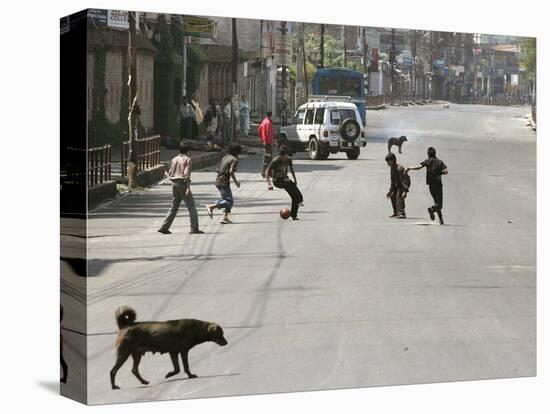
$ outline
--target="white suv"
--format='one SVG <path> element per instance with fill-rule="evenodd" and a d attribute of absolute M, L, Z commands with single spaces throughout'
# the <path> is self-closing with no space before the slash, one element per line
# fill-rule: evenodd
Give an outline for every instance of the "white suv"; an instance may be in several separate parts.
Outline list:
<path fill-rule="evenodd" d="M 307 151 L 312 160 L 327 159 L 330 153 L 345 152 L 350 160 L 356 160 L 360 153 L 360 148 L 366 146 L 366 132 L 356 105 L 343 96 L 341 101 L 333 97 L 312 97 L 309 102 L 300 106 L 297 111 L 291 125 L 281 127 L 279 131 L 279 145 L 285 145 L 292 151 Z"/>

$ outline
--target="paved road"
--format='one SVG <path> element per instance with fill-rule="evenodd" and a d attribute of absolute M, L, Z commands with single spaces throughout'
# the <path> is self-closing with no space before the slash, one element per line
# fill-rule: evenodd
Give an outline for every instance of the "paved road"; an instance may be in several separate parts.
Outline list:
<path fill-rule="evenodd" d="M 186 211 L 176 219 L 172 235 L 164 236 L 156 232 L 169 204 L 170 186 L 159 186 L 96 210 L 90 219 L 89 338 L 89 402 L 96 403 L 326 389 L 535 375 L 535 242 L 536 231 L 535 134 L 524 125 L 527 109 L 478 106 L 429 106 L 387 109 L 368 114 L 369 145 L 357 161 L 348 161 L 343 154 L 318 162 L 308 161 L 303 153 L 295 157 L 295 166 L 305 201 L 300 222 L 282 221 L 277 212 L 290 201 L 282 190 L 268 192 L 258 173 L 259 155 L 253 155 L 241 161 L 241 189 L 235 190 L 234 225 L 222 226 L 199 211 L 204 236 L 189 235 Z M 152 383 L 143 387 L 131 373 L 130 360 L 122 367 L 116 379 L 122 390 L 111 392 L 108 373 L 114 362 L 115 308 L 123 304 L 133 307 L 141 320 L 162 320 L 187 317 L 215 321 L 223 326 L 230 345 L 203 344 L 190 352 L 190 365 L 199 378 L 188 381 L 184 373 L 165 381 L 164 376 L 172 367 L 168 355 L 147 355 L 142 361 L 141 374 Z M 426 208 L 431 202 L 422 171 L 412 172 L 412 189 L 407 201 L 408 220 L 390 220 L 391 206 L 385 197 L 389 184 L 389 170 L 383 160 L 388 136 L 408 136 L 398 161 L 410 166 L 424 159 L 427 146 L 435 146 L 450 170 L 444 181 L 444 211 L 447 225 L 439 227 L 428 219 Z M 217 198 L 211 170 L 194 173 L 193 193 L 200 204 Z"/>

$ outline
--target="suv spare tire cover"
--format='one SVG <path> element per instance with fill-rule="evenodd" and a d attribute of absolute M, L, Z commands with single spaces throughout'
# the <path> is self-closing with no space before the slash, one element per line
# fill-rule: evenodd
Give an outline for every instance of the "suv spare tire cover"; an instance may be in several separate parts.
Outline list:
<path fill-rule="evenodd" d="M 357 121 L 351 118 L 349 118 L 344 120 L 341 124 L 340 129 L 340 134 L 342 138 L 348 141 L 353 141 L 359 136 L 360 132 L 360 127 Z"/>

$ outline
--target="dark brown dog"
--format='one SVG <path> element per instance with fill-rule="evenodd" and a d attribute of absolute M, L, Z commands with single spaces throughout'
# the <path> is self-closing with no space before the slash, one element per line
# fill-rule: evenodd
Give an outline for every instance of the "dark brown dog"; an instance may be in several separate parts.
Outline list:
<path fill-rule="evenodd" d="M 62 383 L 66 383 L 67 380 L 68 368 L 63 356 L 63 336 L 61 332 L 62 327 L 60 323 L 60 363 L 62 368 L 63 374 L 61 379 L 60 380 Z M 60 322 L 62 322 L 64 313 L 64 310 L 62 304 L 60 307 Z"/>
<path fill-rule="evenodd" d="M 398 152 L 401 153 L 402 153 L 401 149 L 403 142 L 404 142 L 408 141 L 406 136 L 401 136 L 398 138 L 393 137 L 389 138 L 389 139 L 387 143 L 388 147 L 388 153 L 392 152 L 391 151 L 391 147 L 394 145 L 398 146 Z"/>
<path fill-rule="evenodd" d="M 167 374 L 166 379 L 181 372 L 177 356 L 181 354 L 184 370 L 190 379 L 197 377 L 189 371 L 188 353 L 195 346 L 205 342 L 214 342 L 221 346 L 225 346 L 228 342 L 224 337 L 222 328 L 218 324 L 192 319 L 184 319 L 161 322 L 135 322 L 136 314 L 134 310 L 126 306 L 117 308 L 115 315 L 119 330 L 115 346 L 117 354 L 117 359 L 114 366 L 110 372 L 110 377 L 112 389 L 120 389 L 115 383 L 115 377 L 118 370 L 131 355 L 133 359 L 133 365 L 132 372 L 141 383 L 145 385 L 149 382 L 142 378 L 138 370 L 141 357 L 147 352 L 169 353 L 174 369 Z"/>

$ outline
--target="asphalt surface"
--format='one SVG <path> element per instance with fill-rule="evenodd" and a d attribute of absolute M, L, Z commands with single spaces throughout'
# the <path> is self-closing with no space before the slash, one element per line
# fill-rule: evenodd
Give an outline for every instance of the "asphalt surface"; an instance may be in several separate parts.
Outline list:
<path fill-rule="evenodd" d="M 220 211 L 211 222 L 202 205 L 217 199 L 213 170 L 194 172 L 192 186 L 204 235 L 188 235 L 189 222 L 184 205 L 168 236 L 156 232 L 170 204 L 170 186 L 164 184 L 123 198 L 93 211 L 89 219 L 88 338 L 88 403 L 103 403 L 252 394 L 526 376 L 536 375 L 535 301 L 536 213 L 536 134 L 525 126 L 528 107 L 449 106 L 435 105 L 388 109 L 367 114 L 368 146 L 354 162 L 339 154 L 324 161 L 309 161 L 304 153 L 295 155 L 294 162 L 305 205 L 300 211 L 300 221 L 281 221 L 278 211 L 291 203 L 283 189 L 269 192 L 259 176 L 259 153 L 242 157 L 238 176 L 243 185 L 234 191 L 233 225 L 219 225 Z M 116 378 L 121 390 L 111 391 L 108 374 L 115 361 L 115 309 L 122 304 L 135 308 L 139 320 L 194 318 L 220 323 L 230 344 L 223 348 L 213 343 L 200 345 L 190 352 L 190 368 L 199 378 L 189 380 L 183 372 L 167 380 L 163 376 L 172 369 L 169 355 L 146 354 L 139 369 L 150 385 L 143 387 L 131 373 L 131 358 L 120 370 Z M 389 186 L 389 169 L 384 162 L 387 138 L 402 135 L 409 137 L 397 161 L 408 167 L 426 159 L 426 147 L 434 146 L 450 171 L 444 178 L 444 227 L 430 221 L 426 209 L 432 202 L 425 181 L 425 170 L 411 172 L 412 188 L 406 201 L 408 220 L 388 219 L 392 207 L 385 196 Z M 67 391 L 71 386 L 71 367 L 80 365 L 71 342 L 82 336 L 69 331 L 65 333 L 65 351 L 70 371 Z M 79 298 L 65 290 L 63 299 L 69 308 Z M 71 329 L 71 316 L 66 313 L 65 327 Z"/>

